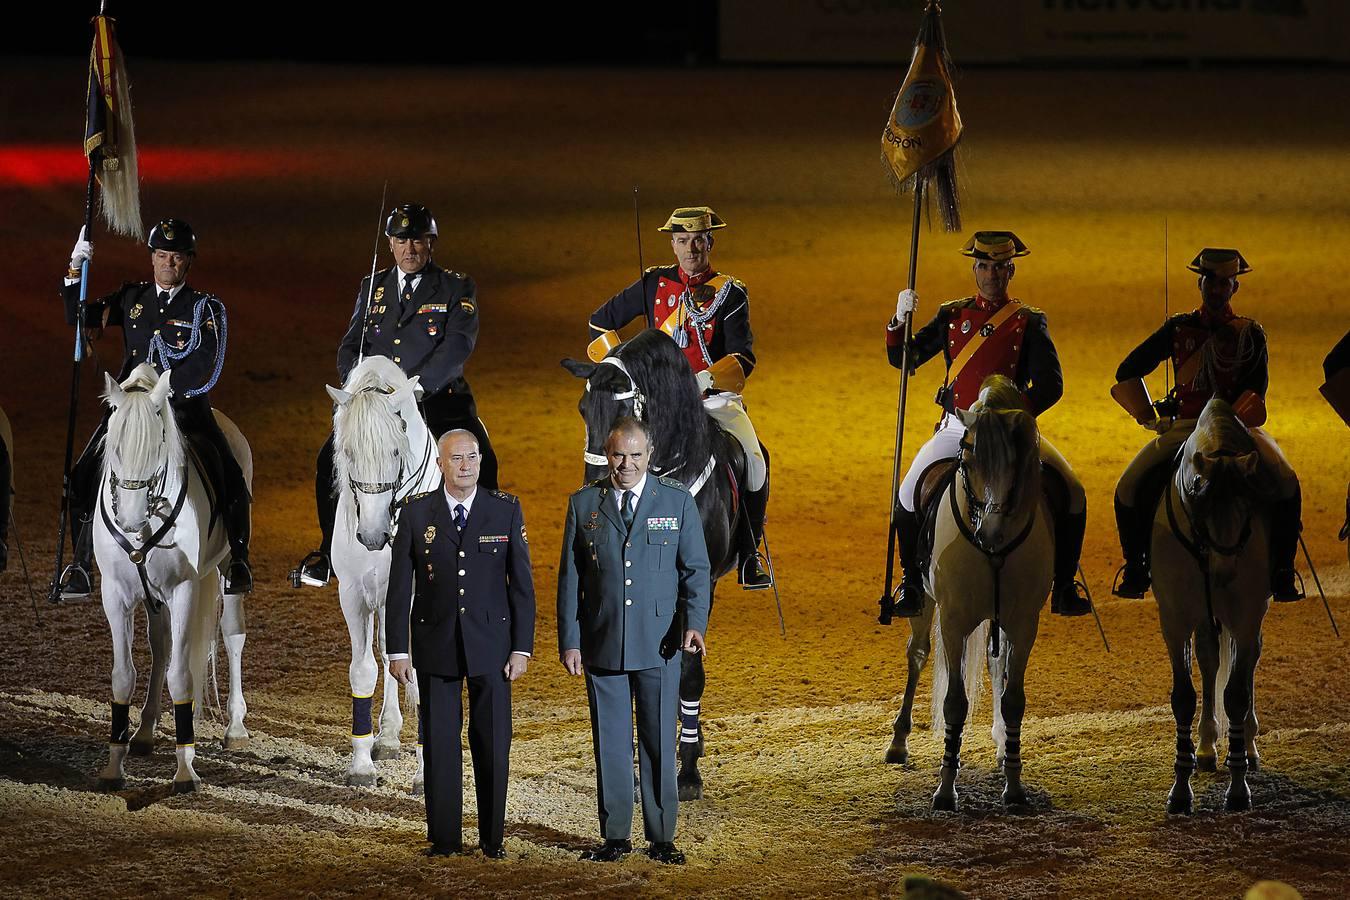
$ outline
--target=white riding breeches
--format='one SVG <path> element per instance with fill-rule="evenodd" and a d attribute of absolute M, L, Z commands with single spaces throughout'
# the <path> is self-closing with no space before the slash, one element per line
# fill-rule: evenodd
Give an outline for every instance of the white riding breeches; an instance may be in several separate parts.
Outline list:
<path fill-rule="evenodd" d="M 915 512 L 916 494 L 922 474 L 934 463 L 944 459 L 953 459 L 959 454 L 960 442 L 966 430 L 958 417 L 949 414 L 944 417 L 938 430 L 919 450 L 901 482 L 899 490 L 899 501 L 907 512 Z M 1069 512 L 1075 514 L 1082 513 L 1086 507 L 1085 492 L 1080 481 L 1061 454 L 1042 434 L 1039 443 L 1041 462 L 1056 470 L 1062 477 L 1068 490 Z"/>
<path fill-rule="evenodd" d="M 704 399 L 704 407 L 723 429 L 735 437 L 745 450 L 747 459 L 746 490 L 756 491 L 762 488 L 767 476 L 767 467 L 757 435 L 746 410 L 743 398 L 740 394 L 728 393 L 718 393 Z"/>

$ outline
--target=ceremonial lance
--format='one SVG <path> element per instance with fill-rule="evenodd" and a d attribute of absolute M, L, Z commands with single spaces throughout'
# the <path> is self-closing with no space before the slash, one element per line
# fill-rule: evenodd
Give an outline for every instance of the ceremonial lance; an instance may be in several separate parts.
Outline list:
<path fill-rule="evenodd" d="M 104 15 L 104 4 L 100 4 L 100 14 L 92 20 L 94 34 L 88 68 L 85 134 L 83 148 L 89 164 L 81 240 L 91 239 L 96 190 L 100 215 L 110 231 L 142 241 L 144 233 L 140 215 L 139 186 L 133 118 L 125 63 L 116 39 L 115 20 Z M 84 320 L 89 280 L 89 259 L 81 262 L 79 301 L 76 318 L 75 340 L 55 566 L 48 600 L 58 602 L 70 496 L 70 484 L 81 367 L 85 348 Z"/>
<path fill-rule="evenodd" d="M 961 229 L 955 150 L 962 133 L 962 123 L 956 104 L 939 0 L 926 0 L 909 70 L 900 88 L 882 136 L 882 157 L 889 177 L 900 190 L 913 192 L 913 201 L 907 287 L 912 290 L 916 284 L 920 220 L 924 211 L 927 190 L 931 184 L 944 230 L 950 232 Z M 906 314 L 903 324 L 902 362 L 894 449 L 884 590 L 879 600 L 879 623 L 889 625 L 894 609 L 893 583 L 896 548 L 896 512 L 910 361 L 913 314 Z"/>

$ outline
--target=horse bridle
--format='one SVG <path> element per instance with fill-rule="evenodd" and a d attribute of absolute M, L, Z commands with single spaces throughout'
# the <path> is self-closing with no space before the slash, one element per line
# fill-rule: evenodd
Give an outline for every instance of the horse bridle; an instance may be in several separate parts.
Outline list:
<path fill-rule="evenodd" d="M 425 474 L 434 454 L 431 449 L 432 443 L 428 441 L 421 462 L 412 473 L 404 477 L 406 470 L 404 457 L 400 456 L 399 476 L 395 481 L 383 482 L 364 482 L 348 477 L 348 483 L 354 492 L 370 495 L 390 493 L 389 514 L 392 523 L 397 521 L 398 492 L 409 485 L 418 483 Z M 406 433 L 407 424 L 400 414 L 400 420 Z M 356 515 L 359 524 L 360 509 L 358 505 Z M 368 387 L 367 391 L 376 390 Z"/>
<path fill-rule="evenodd" d="M 633 409 L 632 416 L 642 420 L 646 399 L 625 364 L 617 357 L 611 356 L 601 360 L 599 365 L 610 365 L 618 369 L 629 380 L 630 390 L 613 393 L 613 398 L 617 401 L 633 400 Z M 608 458 L 602 454 L 592 453 L 589 448 L 589 431 L 586 436 L 586 444 L 583 454 L 584 462 L 590 465 L 599 466 L 608 466 Z M 593 391 L 589 377 L 586 382 L 586 390 L 589 393 Z"/>
<path fill-rule="evenodd" d="M 1010 503 L 978 500 L 971 487 L 967 464 L 974 447 L 962 438 L 956 463 L 958 470 L 949 487 L 948 496 L 952 514 L 960 532 L 967 542 L 984 556 L 991 569 L 994 588 L 990 655 L 997 658 L 999 654 L 999 634 L 1001 627 L 1001 572 L 1007 557 L 1021 546 L 1029 536 L 1037 518 L 1035 505 L 1021 531 L 1000 549 L 987 548 L 976 534 L 984 517 L 991 513 L 1008 512 Z M 962 515 L 957 502 L 956 481 L 961 481 L 968 506 L 969 523 Z"/>
<path fill-rule="evenodd" d="M 1251 536 L 1252 526 L 1252 512 L 1249 508 L 1236 544 L 1226 546 L 1216 544 L 1201 523 L 1192 516 L 1190 511 L 1183 503 L 1182 507 L 1193 538 L 1188 538 L 1181 528 L 1175 512 L 1172 497 L 1174 487 L 1178 493 L 1185 493 L 1185 489 L 1178 486 L 1174 478 L 1166 492 L 1165 503 L 1168 520 L 1173 535 L 1197 564 L 1204 580 L 1206 612 L 1211 622 L 1215 621 L 1213 610 L 1210 570 L 1210 553 L 1228 557 L 1235 557 L 1241 554 Z M 1199 482 L 1198 474 L 1194 481 Z"/>
<path fill-rule="evenodd" d="M 146 567 L 149 550 L 163 546 L 159 543 L 174 525 L 184 506 L 187 492 L 187 472 L 185 463 L 180 470 L 180 485 L 177 497 L 168 515 L 164 517 L 160 526 L 137 547 L 126 536 L 109 515 L 104 500 L 106 492 L 99 491 L 99 511 L 105 527 L 136 568 L 142 586 L 144 601 L 151 612 L 159 613 L 165 602 L 154 596 L 149 583 Z M 111 489 L 114 516 L 118 511 L 117 492 L 119 488 L 123 490 L 147 490 L 147 517 L 155 515 L 166 498 L 153 493 L 156 486 L 163 483 L 167 475 L 167 462 L 147 479 L 123 481 L 119 479 L 114 471 L 109 466 L 109 485 Z"/>

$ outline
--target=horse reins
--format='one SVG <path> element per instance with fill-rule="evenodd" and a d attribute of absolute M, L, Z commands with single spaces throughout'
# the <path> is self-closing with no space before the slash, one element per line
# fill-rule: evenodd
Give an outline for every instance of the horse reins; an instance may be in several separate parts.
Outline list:
<path fill-rule="evenodd" d="M 1007 557 L 1021 546 L 1029 536 L 1036 519 L 1036 511 L 1034 507 L 1020 533 L 997 551 L 984 546 L 975 533 L 974 527 L 979 525 L 973 511 L 977 505 L 985 511 L 1004 511 L 1006 505 L 995 503 L 983 503 L 974 498 L 966 471 L 966 455 L 972 448 L 962 440 L 958 461 L 958 477 L 951 479 L 948 494 L 952 514 L 963 537 L 985 557 L 990 567 L 993 579 L 993 619 L 991 633 L 990 656 L 997 658 L 1000 652 L 999 633 L 1001 629 L 1001 571 Z M 970 508 L 970 524 L 962 514 L 957 503 L 956 483 L 960 479 Z"/>
<path fill-rule="evenodd" d="M 150 611 L 157 614 L 163 609 L 164 602 L 153 595 L 148 580 L 146 565 L 149 550 L 159 546 L 159 542 L 174 525 L 185 504 L 188 480 L 186 463 L 180 468 L 180 489 L 171 511 L 159 527 L 138 547 L 132 544 L 108 514 L 104 499 L 107 492 L 99 491 L 99 510 L 105 527 L 136 568 L 143 590 L 144 601 Z M 115 512 L 117 502 L 116 493 L 118 489 L 151 491 L 158 480 L 159 471 L 149 479 L 128 481 L 120 481 L 110 468 L 109 483 L 113 491 L 113 502 Z M 166 499 L 148 493 L 147 502 Z M 159 505 L 153 504 L 152 509 Z"/>
<path fill-rule="evenodd" d="M 389 514 L 392 522 L 397 523 L 397 512 L 398 492 L 409 485 L 419 483 L 427 470 L 433 456 L 431 448 L 435 442 L 428 441 L 425 446 L 421 463 L 407 478 L 403 477 L 405 471 L 404 464 L 400 462 L 399 478 L 395 481 L 387 482 L 362 482 L 349 477 L 348 482 L 353 491 L 370 495 L 390 492 Z M 356 513 L 359 520 L 359 506 Z"/>
<path fill-rule="evenodd" d="M 1204 580 L 1206 612 L 1211 622 L 1215 622 L 1212 603 L 1212 592 L 1209 561 L 1211 552 L 1230 557 L 1236 556 L 1242 552 L 1251 536 L 1252 520 L 1250 512 L 1245 519 L 1242 530 L 1236 543 L 1228 546 L 1217 545 L 1209 536 L 1205 529 L 1192 517 L 1189 510 L 1183 505 L 1182 509 L 1194 539 L 1188 538 L 1182 531 L 1174 509 L 1172 498 L 1176 484 L 1175 479 L 1166 490 L 1165 504 L 1169 525 L 1174 536 L 1192 558 L 1196 561 Z"/>

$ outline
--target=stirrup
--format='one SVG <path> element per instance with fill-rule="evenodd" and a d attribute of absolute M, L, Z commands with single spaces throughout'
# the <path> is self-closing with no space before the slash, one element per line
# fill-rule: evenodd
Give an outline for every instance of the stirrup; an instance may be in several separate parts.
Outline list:
<path fill-rule="evenodd" d="M 1051 602 L 1051 610 L 1053 614 L 1069 617 L 1086 615 L 1092 612 L 1092 605 L 1086 594 L 1086 586 L 1081 582 L 1075 579 L 1062 588 L 1057 585 L 1052 589 Z"/>
<path fill-rule="evenodd" d="M 925 598 L 922 582 L 912 582 L 902 577 L 902 581 L 895 589 L 895 602 L 893 614 L 903 618 L 913 618 L 922 615 Z"/>
<path fill-rule="evenodd" d="M 299 588 L 302 584 L 317 587 L 322 587 L 326 586 L 331 577 L 331 564 L 328 556 L 320 550 L 316 550 L 307 555 L 300 563 L 298 567 L 288 574 L 293 588 Z"/>
<path fill-rule="evenodd" d="M 1306 598 L 1305 587 L 1301 574 L 1296 569 L 1288 570 L 1288 585 L 1289 591 L 1283 591 L 1278 589 L 1285 587 L 1282 577 L 1283 572 L 1277 571 L 1272 573 L 1271 582 L 1272 595 L 1275 602 L 1295 602 Z M 1294 584 L 1297 578 L 1297 585 Z"/>
<path fill-rule="evenodd" d="M 92 592 L 92 573 L 78 562 L 72 562 L 66 566 L 62 573 L 59 581 L 60 599 L 64 601 L 79 601 L 88 600 Z"/>
<path fill-rule="evenodd" d="M 240 595 L 250 593 L 253 588 L 253 582 L 251 570 L 247 561 L 233 558 L 228 567 L 225 582 L 224 595 Z"/>
<path fill-rule="evenodd" d="M 774 587 L 774 580 L 767 570 L 767 560 L 765 566 L 760 565 L 761 555 L 757 552 L 752 556 L 746 557 L 738 569 L 738 582 L 744 590 L 764 590 Z"/>
<path fill-rule="evenodd" d="M 1140 578 L 1142 585 L 1135 581 L 1130 581 L 1130 563 L 1126 562 L 1119 568 L 1113 580 L 1112 595 L 1126 599 L 1143 599 L 1151 586 L 1151 576 L 1146 569 Z"/>

